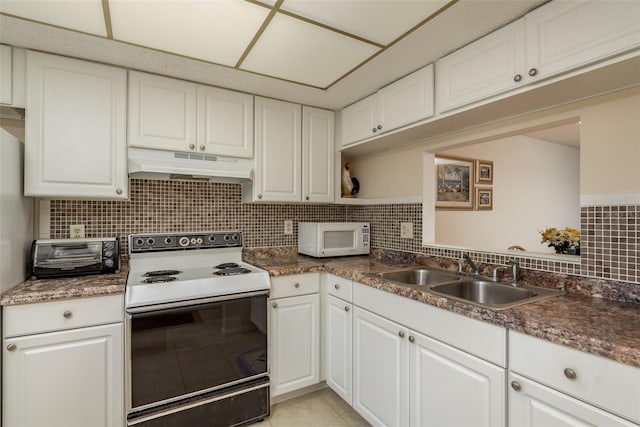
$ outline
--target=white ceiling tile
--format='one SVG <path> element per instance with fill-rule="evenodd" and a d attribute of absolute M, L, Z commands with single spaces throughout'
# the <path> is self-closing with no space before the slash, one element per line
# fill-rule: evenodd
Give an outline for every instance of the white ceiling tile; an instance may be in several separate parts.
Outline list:
<path fill-rule="evenodd" d="M 431 15 L 449 2 L 449 0 L 404 0 L 390 1 L 368 0 L 344 0 L 338 1 L 316 0 L 285 0 L 282 5 L 282 9 L 346 32 L 383 45 L 388 44 Z"/>
<path fill-rule="evenodd" d="M 234 66 L 268 15 L 269 9 L 239 0 L 221 0 L 213 1 L 183 0 L 144 1 L 136 0 L 110 0 L 110 6 L 113 35 L 115 39 L 228 66 Z"/>
<path fill-rule="evenodd" d="M 36 21 L 105 37 L 107 36 L 106 27 L 101 0 L 2 0 L 0 3 L 0 12 L 9 14 Z"/>
<path fill-rule="evenodd" d="M 282 14 L 278 13 L 274 17 L 241 66 L 242 69 L 319 87 L 326 87 L 379 50 L 377 47 Z"/>

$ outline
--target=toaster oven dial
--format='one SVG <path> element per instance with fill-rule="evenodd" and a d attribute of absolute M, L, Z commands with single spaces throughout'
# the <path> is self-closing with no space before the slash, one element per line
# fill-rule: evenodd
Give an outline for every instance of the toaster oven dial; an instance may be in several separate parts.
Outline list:
<path fill-rule="evenodd" d="M 104 252 L 104 256 L 107 258 L 111 258 L 113 255 L 113 251 L 109 250 L 107 250 Z"/>
<path fill-rule="evenodd" d="M 114 242 L 109 241 L 104 243 L 104 248 L 110 250 L 114 249 Z"/>
<path fill-rule="evenodd" d="M 107 267 L 113 267 L 114 265 L 114 260 L 109 258 L 104 260 L 104 265 Z"/>

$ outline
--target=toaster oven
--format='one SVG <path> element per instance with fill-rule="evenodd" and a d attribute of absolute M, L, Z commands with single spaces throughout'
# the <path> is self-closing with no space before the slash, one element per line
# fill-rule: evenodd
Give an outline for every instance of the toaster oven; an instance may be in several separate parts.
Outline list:
<path fill-rule="evenodd" d="M 36 240 L 32 243 L 31 253 L 31 274 L 33 279 L 94 274 L 115 273 L 119 271 L 119 241 L 115 238 L 58 239 Z"/>

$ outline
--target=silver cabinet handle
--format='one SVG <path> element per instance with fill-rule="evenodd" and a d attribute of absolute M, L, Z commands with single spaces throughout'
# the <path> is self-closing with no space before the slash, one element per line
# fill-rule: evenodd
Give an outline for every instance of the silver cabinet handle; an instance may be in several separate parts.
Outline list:
<path fill-rule="evenodd" d="M 516 82 L 520 82 L 522 78 L 523 77 L 519 74 L 516 74 L 514 77 L 514 81 Z"/>
<path fill-rule="evenodd" d="M 345 306 L 344 310 L 345 308 L 345 312 L 349 312 L 350 308 L 347 306 Z"/>
<path fill-rule="evenodd" d="M 533 76 L 537 75 L 538 71 L 536 68 L 531 68 L 528 72 L 529 76 L 530 76 L 534 77 Z"/>
<path fill-rule="evenodd" d="M 300 286 L 300 284 L 299 283 L 295 283 L 294 286 L 295 288 L 299 288 Z"/>
<path fill-rule="evenodd" d="M 71 311 L 66 311 L 63 313 L 63 317 L 67 319 L 73 318 L 72 317 L 73 315 Z"/>
<path fill-rule="evenodd" d="M 399 331 L 398 335 L 402 338 L 406 335 L 405 334 L 403 331 Z"/>
<path fill-rule="evenodd" d="M 340 285 L 338 284 L 334 284 L 334 287 L 337 291 L 340 287 Z"/>
<path fill-rule="evenodd" d="M 195 150 L 195 144 L 189 144 L 189 148 L 193 150 L 194 148 Z"/>
<path fill-rule="evenodd" d="M 415 338 L 413 336 L 409 336 L 409 339 L 408 337 L 409 342 L 413 343 L 415 342 Z"/>
<path fill-rule="evenodd" d="M 263 195 L 262 197 L 262 194 L 258 194 L 257 197 L 258 199 L 262 199 Z"/>
<path fill-rule="evenodd" d="M 569 368 L 565 368 L 567 369 L 564 369 L 564 375 L 569 379 L 576 379 L 577 375 L 575 371 Z"/>
<path fill-rule="evenodd" d="M 278 306 L 276 302 L 273 302 L 272 305 L 273 308 L 277 308 Z"/>
<path fill-rule="evenodd" d="M 11 344 L 7 345 L 7 350 L 11 352 L 15 351 L 17 348 L 18 347 L 14 344 Z"/>
<path fill-rule="evenodd" d="M 201 151 L 204 151 L 205 150 L 205 146 L 204 145 L 200 145 L 200 147 L 199 147 Z"/>
<path fill-rule="evenodd" d="M 122 195 L 123 190 L 119 188 L 116 189 L 116 194 L 120 195 L 121 193 Z"/>
<path fill-rule="evenodd" d="M 522 388 L 519 382 L 515 381 L 512 381 L 511 383 L 511 387 L 516 391 L 520 391 Z"/>

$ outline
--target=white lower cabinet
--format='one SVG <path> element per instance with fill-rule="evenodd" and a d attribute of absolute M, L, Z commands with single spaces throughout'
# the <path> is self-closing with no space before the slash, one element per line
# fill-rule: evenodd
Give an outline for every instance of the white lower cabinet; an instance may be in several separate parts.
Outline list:
<path fill-rule="evenodd" d="M 319 383 L 319 292 L 313 294 L 274 299 L 270 301 L 270 318 L 271 326 L 270 330 L 271 396 L 276 396 Z"/>
<path fill-rule="evenodd" d="M 327 301 L 325 325 L 327 335 L 325 352 L 326 376 L 327 385 L 347 403 L 352 404 L 352 344 L 353 336 L 352 332 L 353 312 L 353 304 L 331 295 L 327 295 Z"/>
<path fill-rule="evenodd" d="M 606 426 L 611 427 L 624 426 L 629 427 L 637 425 L 562 393 L 513 373 L 509 375 L 510 386 L 509 395 L 509 427 L 554 427 L 577 426 Z"/>

